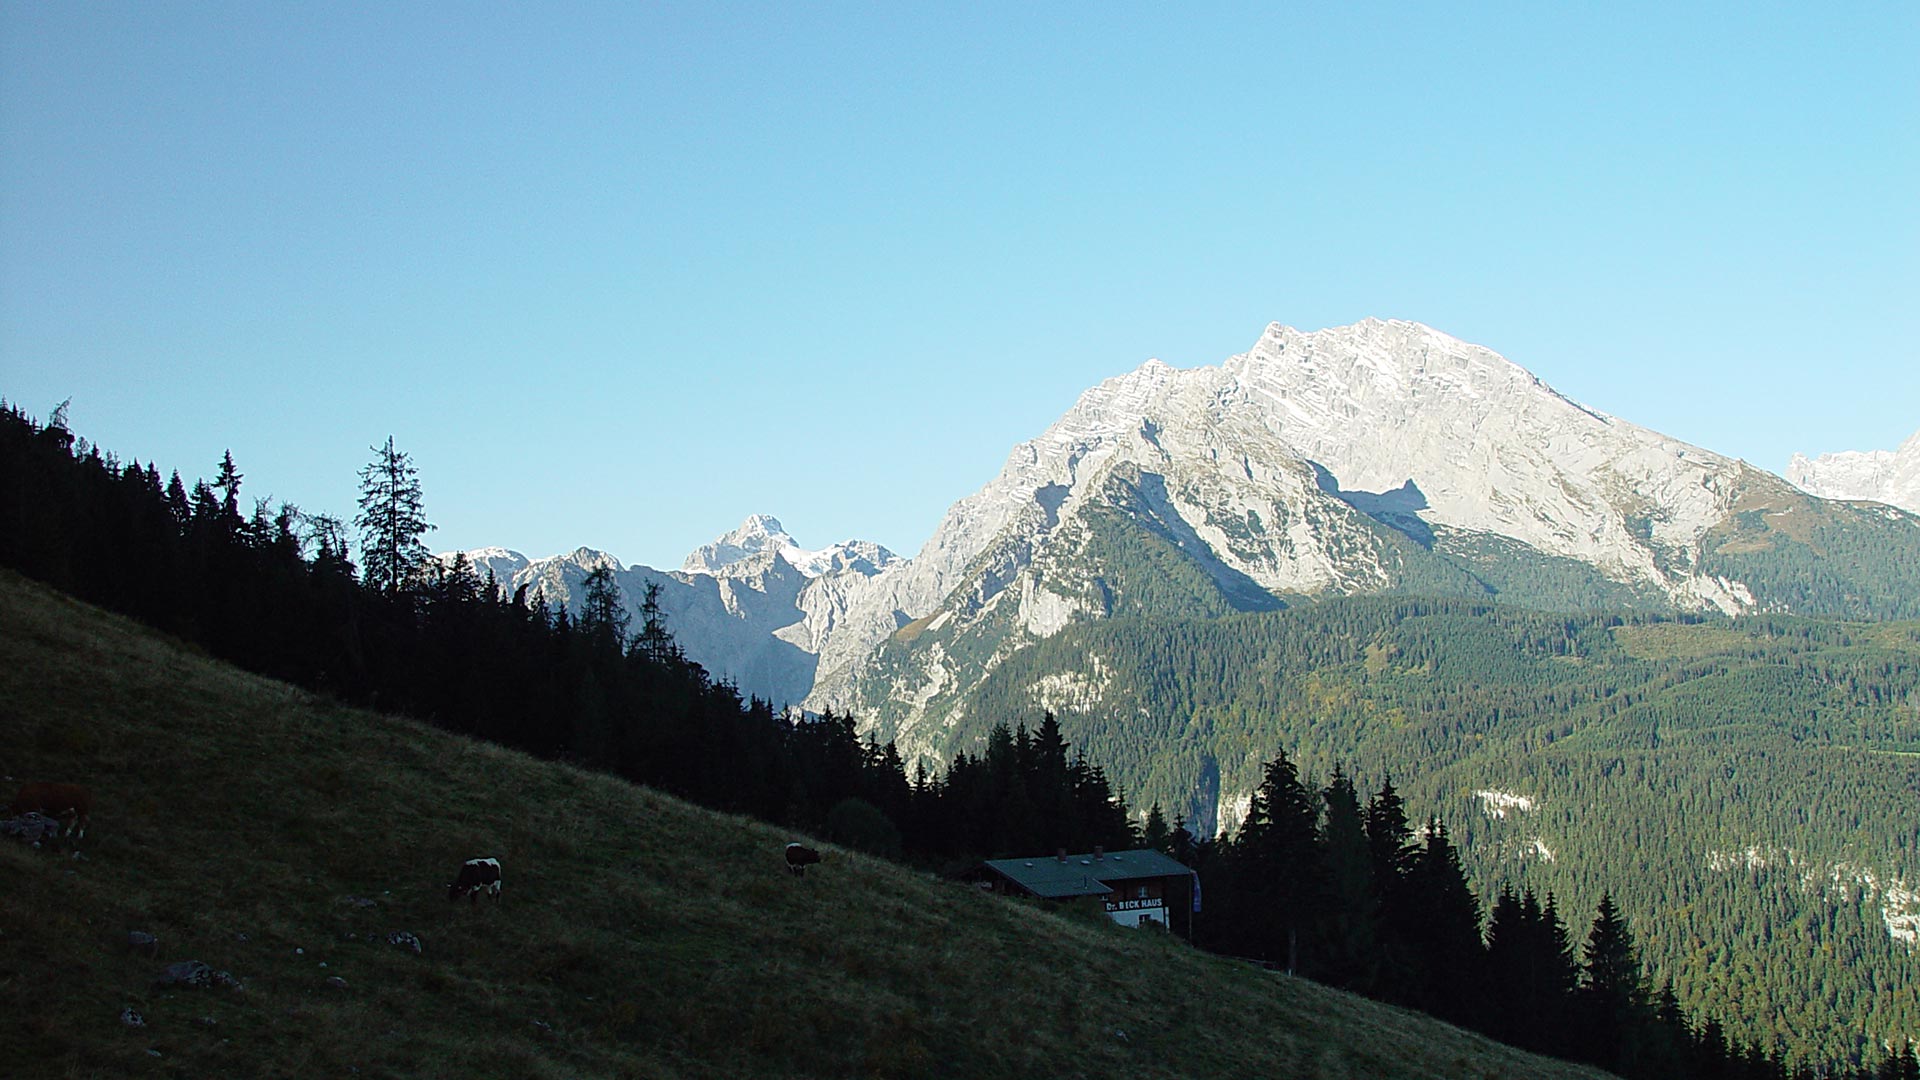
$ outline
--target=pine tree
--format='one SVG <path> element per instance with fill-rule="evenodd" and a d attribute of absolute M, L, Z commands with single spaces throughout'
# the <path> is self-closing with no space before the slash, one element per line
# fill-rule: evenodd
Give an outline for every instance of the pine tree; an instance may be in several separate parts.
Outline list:
<path fill-rule="evenodd" d="M 397 595 L 408 586 L 417 567 L 428 558 L 428 551 L 420 538 L 435 527 L 426 522 L 417 470 L 406 453 L 397 451 L 391 435 L 383 446 L 372 448 L 377 457 L 360 472 L 360 512 L 353 523 L 360 531 L 363 569 L 367 583 L 384 594 Z"/>

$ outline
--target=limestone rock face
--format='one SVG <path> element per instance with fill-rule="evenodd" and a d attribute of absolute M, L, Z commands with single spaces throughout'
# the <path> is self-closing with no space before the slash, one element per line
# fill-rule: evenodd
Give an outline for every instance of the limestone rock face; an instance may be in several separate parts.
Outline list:
<path fill-rule="evenodd" d="M 1142 529 L 1211 583 L 1215 598 L 1193 594 L 1201 615 L 1216 601 L 1235 611 L 1271 606 L 1281 598 L 1376 591 L 1410 582 L 1409 543 L 1431 551 L 1494 543 L 1528 558 L 1575 564 L 1623 589 L 1689 609 L 1740 610 L 1752 601 L 1744 586 L 1696 571 L 1703 536 L 1725 519 L 1742 490 L 1779 482 L 1735 461 L 1579 405 L 1496 353 L 1415 323 L 1371 321 L 1309 333 L 1274 323 L 1247 352 L 1218 365 L 1180 371 L 1156 360 L 1090 389 L 1047 432 L 1014 448 L 998 478 L 954 505 L 919 555 L 853 596 L 839 623 L 854 640 L 824 651 L 810 704 L 871 712 L 903 708 L 902 731 L 950 696 L 942 687 L 967 685 L 1020 644 L 1080 619 L 1133 609 L 1116 572 L 1115 538 Z M 875 651 L 898 627 L 912 627 L 917 657 L 877 658 Z M 1150 591 L 1135 580 L 1135 603 Z"/>
<path fill-rule="evenodd" d="M 1492 597 L 1549 607 L 1657 606 L 1732 612 L 1787 602 L 1761 597 L 1715 553 L 1767 549 L 1767 522 L 1805 519 L 1807 498 L 1775 475 L 1575 403 L 1501 355 L 1416 323 L 1373 320 L 1308 333 L 1273 323 L 1246 352 L 1217 365 L 1181 370 L 1153 360 L 1091 388 L 1043 434 L 1014 447 L 998 476 L 954 504 L 912 560 L 861 541 L 804 549 L 774 517 L 759 515 L 690 554 L 677 572 L 626 566 L 591 548 L 540 561 L 496 548 L 467 553 L 506 586 L 577 610 L 586 573 L 609 564 L 631 608 L 653 584 L 669 627 L 690 657 L 747 692 L 778 703 L 848 710 L 896 735 L 935 719 L 952 724 L 961 697 L 1011 652 L 1077 621 L 1123 614 L 1209 617 L 1325 596 L 1392 590 Z M 1894 455 L 1828 455 L 1807 464 L 1798 480 L 1809 491 L 1920 502 L 1920 435 Z"/>
<path fill-rule="evenodd" d="M 1920 431 L 1895 450 L 1847 451 L 1821 454 L 1811 459 L 1798 453 L 1793 456 L 1786 471 L 1787 479 L 1810 494 L 1826 498 L 1877 501 L 1920 514 Z"/>

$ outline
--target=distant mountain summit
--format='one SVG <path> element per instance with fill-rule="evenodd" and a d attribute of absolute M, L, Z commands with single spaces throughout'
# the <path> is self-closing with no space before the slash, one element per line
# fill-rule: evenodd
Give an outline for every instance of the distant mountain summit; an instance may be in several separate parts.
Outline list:
<path fill-rule="evenodd" d="M 740 526 L 690 553 L 683 562 L 681 570 L 688 573 L 720 574 L 736 564 L 757 555 L 777 554 L 788 564 L 810 578 L 841 570 L 851 570 L 870 575 L 899 560 L 895 554 L 880 545 L 868 541 L 850 540 L 819 550 L 805 550 L 786 532 L 779 520 L 769 515 L 755 514 L 749 516 Z"/>
<path fill-rule="evenodd" d="M 1786 478 L 1807 492 L 1824 498 L 1877 501 L 1920 513 L 1920 433 L 1915 433 L 1896 450 L 1848 451 L 1821 454 L 1811 459 L 1801 454 L 1794 454 L 1786 471 Z"/>
<path fill-rule="evenodd" d="M 878 544 L 854 539 L 819 550 L 804 549 L 769 515 L 755 514 L 738 527 L 688 555 L 679 572 L 625 565 L 611 554 L 584 546 L 562 555 L 533 559 L 507 548 L 487 547 L 463 552 L 481 578 L 490 574 L 510 594 L 524 588 L 528 599 L 579 611 L 588 574 L 603 566 L 612 571 L 624 601 L 637 620 L 648 588 L 657 588 L 661 613 L 680 646 L 717 679 L 732 681 L 743 693 L 781 705 L 798 703 L 812 688 L 819 655 L 832 631 L 842 620 L 849 596 L 902 560 Z M 455 556 L 451 552 L 437 556 L 445 564 Z"/>

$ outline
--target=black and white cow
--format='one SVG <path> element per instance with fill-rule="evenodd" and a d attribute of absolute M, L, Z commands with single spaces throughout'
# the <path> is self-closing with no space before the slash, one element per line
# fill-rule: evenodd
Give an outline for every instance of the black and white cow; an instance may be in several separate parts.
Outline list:
<path fill-rule="evenodd" d="M 497 858 L 474 858 L 466 861 L 462 866 L 456 880 L 448 886 L 450 903 L 464 896 L 470 897 L 476 906 L 480 894 L 484 890 L 490 897 L 499 898 L 502 887 L 502 875 L 501 864 Z"/>
<path fill-rule="evenodd" d="M 787 844 L 785 851 L 785 857 L 790 872 L 797 876 L 804 875 L 807 866 L 821 862 L 820 853 L 797 842 Z"/>

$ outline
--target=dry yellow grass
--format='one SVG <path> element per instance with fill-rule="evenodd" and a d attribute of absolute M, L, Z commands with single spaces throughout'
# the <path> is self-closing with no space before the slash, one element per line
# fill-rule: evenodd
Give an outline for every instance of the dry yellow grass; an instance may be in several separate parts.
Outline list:
<path fill-rule="evenodd" d="M 462 740 L 408 721 L 365 713 L 227 667 L 131 624 L 0 572 L 0 771 L 18 778 L 78 780 L 95 788 L 94 828 L 81 859 L 0 844 L 0 1075 L 11 1077 L 847 1077 L 1185 1076 L 1567 1078 L 1600 1074 L 1523 1054 L 1420 1016 L 1198 953 L 1170 939 L 1018 904 L 836 849 L 804 880 L 785 873 L 777 829 L 709 812 L 616 780 Z M 443 886 L 465 857 L 501 857 L 506 888 L 499 904 L 448 905 Z M 154 988 L 160 968 L 187 958 L 233 972 L 245 990 Z M 157 957 L 126 948 L 128 930 L 158 934 Z M 422 956 L 384 943 L 395 929 L 420 935 Z M 118 1018 L 126 1006 L 142 1011 L 147 1026 L 130 1030 Z"/>

